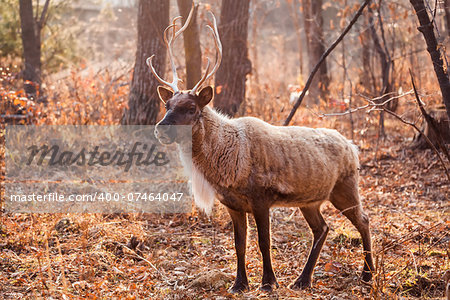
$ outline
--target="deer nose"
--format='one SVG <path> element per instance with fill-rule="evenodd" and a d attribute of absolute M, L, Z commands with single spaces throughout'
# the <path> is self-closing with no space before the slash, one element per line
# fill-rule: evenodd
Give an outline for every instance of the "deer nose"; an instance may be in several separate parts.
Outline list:
<path fill-rule="evenodd" d="M 176 126 L 174 125 L 170 125 L 158 124 L 155 128 L 154 134 L 159 141 L 164 144 L 168 144 L 172 143 L 175 139 L 177 134 L 176 131 Z"/>
<path fill-rule="evenodd" d="M 162 124 L 158 124 L 155 128 L 155 133 L 162 134 L 169 132 L 172 129 L 173 125 Z"/>
<path fill-rule="evenodd" d="M 159 124 L 157 125 L 156 126 L 154 132 L 156 137 L 158 138 L 160 137 L 168 131 L 168 127 L 170 126 L 164 125 Z"/>

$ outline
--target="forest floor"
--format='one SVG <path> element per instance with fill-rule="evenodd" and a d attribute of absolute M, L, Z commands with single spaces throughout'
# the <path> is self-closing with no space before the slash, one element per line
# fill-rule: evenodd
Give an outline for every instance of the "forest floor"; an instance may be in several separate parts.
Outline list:
<path fill-rule="evenodd" d="M 210 218 L 195 209 L 189 214 L 164 214 L 13 214 L 0 211 L 0 299 L 39 298 L 75 299 L 79 298 L 172 299 L 206 299 L 249 298 L 346 299 L 369 298 L 377 299 L 434 298 L 444 297 L 444 274 L 450 267 L 450 185 L 436 155 L 430 150 L 414 150 L 410 148 L 413 132 L 411 128 L 393 119 L 386 119 L 387 138 L 376 140 L 376 117 L 361 112 L 354 115 L 355 143 L 360 147 L 360 192 L 364 209 L 370 217 L 376 268 L 373 282 L 369 285 L 361 283 L 359 279 L 363 263 L 362 248 L 359 234 L 349 221 L 327 202 L 322 209 L 330 231 L 313 276 L 313 288 L 303 291 L 292 291 L 288 287 L 301 272 L 311 246 L 311 233 L 299 210 L 291 208 L 272 208 L 272 253 L 274 270 L 280 286 L 271 295 L 258 291 L 262 273 L 262 262 L 257 243 L 257 234 L 253 218 L 249 217 L 247 260 L 250 290 L 241 296 L 231 296 L 226 290 L 233 284 L 236 262 L 231 221 L 223 206 L 217 202 Z M 128 87 L 108 74 L 83 78 L 72 72 L 71 77 L 48 90 L 49 99 L 57 99 L 44 105 L 33 105 L 38 124 L 90 124 L 101 125 L 118 124 L 128 95 Z M 255 97 L 247 106 L 247 114 L 263 118 L 273 124 L 281 124 L 289 110 L 287 98 L 275 104 Z M 347 136 L 349 131 L 348 118 L 323 119 L 309 109 L 298 110 L 295 121 L 306 126 L 336 128 Z M 12 108 L 31 102 L 19 96 L 24 92 L 12 92 L 7 89 L 0 89 L 5 100 L 11 97 Z M 5 175 L 4 154 L 4 127 L 0 131 L 0 175 L 2 182 Z M 404 100 L 403 112 L 415 111 L 415 102 Z M 16 79 L 9 74 L 7 79 L 14 83 Z M 2 189 L 1 202 L 5 201 Z"/>
<path fill-rule="evenodd" d="M 376 162 L 371 145 L 361 151 L 361 169 L 360 188 L 363 205 L 370 217 L 376 266 L 373 283 L 367 286 L 359 281 L 363 261 L 360 237 L 350 222 L 328 203 L 324 205 L 322 211 L 331 229 L 315 270 L 312 288 L 304 291 L 292 291 L 288 287 L 298 276 L 306 260 L 311 243 L 310 232 L 300 212 L 296 209 L 278 208 L 272 210 L 272 252 L 274 269 L 280 286 L 272 295 L 257 291 L 262 275 L 261 256 L 258 249 L 255 223 L 250 216 L 247 256 L 247 266 L 251 290 L 241 296 L 231 296 L 226 291 L 233 283 L 235 268 L 235 254 L 231 222 L 225 209 L 217 202 L 211 218 L 195 211 L 190 214 L 171 215 L 133 214 L 110 215 L 94 214 L 2 214 L 0 228 L 0 298 L 7 299 L 44 297 L 65 299 L 84 298 L 169 299 L 286 298 L 308 299 L 403 298 L 436 298 L 444 296 L 444 272 L 450 268 L 450 252 L 449 184 L 435 154 L 429 150 L 420 151 L 408 149 L 409 140 L 399 135 L 380 141 Z"/>

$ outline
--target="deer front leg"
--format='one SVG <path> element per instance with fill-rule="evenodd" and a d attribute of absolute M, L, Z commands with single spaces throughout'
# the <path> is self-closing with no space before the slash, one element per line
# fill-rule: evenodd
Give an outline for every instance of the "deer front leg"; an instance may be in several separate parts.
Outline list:
<path fill-rule="evenodd" d="M 271 261 L 270 244 L 271 244 L 270 237 L 270 229 L 269 208 L 261 208 L 253 212 L 255 220 L 257 226 L 258 236 L 258 241 L 260 249 L 263 259 L 263 271 L 262 284 L 260 290 L 269 292 L 273 291 L 274 286 L 279 287 L 274 273 L 272 267 Z"/>
<path fill-rule="evenodd" d="M 313 233 L 313 241 L 309 256 L 306 264 L 301 274 L 297 280 L 290 287 L 293 289 L 303 289 L 311 287 L 311 282 L 313 271 L 327 236 L 329 229 L 322 216 L 320 210 L 320 205 L 314 207 L 309 207 L 301 208 L 301 211 Z"/>
<path fill-rule="evenodd" d="M 234 285 L 229 289 L 229 292 L 234 294 L 243 292 L 249 288 L 246 270 L 245 261 L 246 244 L 247 234 L 247 213 L 237 211 L 227 208 L 230 215 L 232 219 L 234 230 L 235 247 L 236 251 L 237 259 L 237 273 Z"/>

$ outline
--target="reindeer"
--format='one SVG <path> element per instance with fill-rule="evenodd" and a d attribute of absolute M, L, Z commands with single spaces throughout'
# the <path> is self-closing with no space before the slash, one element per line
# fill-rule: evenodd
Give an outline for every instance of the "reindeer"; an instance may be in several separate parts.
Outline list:
<path fill-rule="evenodd" d="M 186 167 L 191 171 L 193 192 L 196 204 L 210 213 L 216 197 L 227 209 L 233 221 L 235 245 L 237 257 L 237 273 L 234 285 L 228 290 L 232 293 L 239 293 L 249 289 L 245 260 L 247 228 L 247 214 L 253 214 L 257 228 L 259 245 L 263 260 L 263 272 L 261 290 L 271 292 L 278 284 L 271 263 L 270 242 L 270 224 L 269 211 L 271 207 L 298 207 L 312 230 L 313 241 L 307 262 L 300 276 L 290 287 L 294 289 L 304 289 L 310 287 L 314 268 L 329 230 L 320 210 L 321 204 L 328 200 L 344 215 L 350 220 L 360 233 L 365 256 L 362 279 L 367 282 L 371 280 L 374 269 L 371 251 L 371 239 L 368 216 L 363 212 L 358 191 L 358 154 L 356 146 L 336 131 L 329 129 L 315 129 L 295 126 L 287 127 L 273 126 L 257 118 L 247 117 L 232 119 L 224 116 L 208 106 L 214 95 L 212 86 L 200 88 L 217 70 L 221 62 L 222 48 L 215 18 L 212 13 L 213 27 L 208 26 L 212 33 L 217 51 L 216 62 L 211 72 L 209 58 L 203 78 L 190 90 L 179 90 L 172 50 L 173 42 L 185 29 L 191 17 L 191 13 L 184 25 L 177 31 L 176 19 L 165 29 L 164 36 L 173 72 L 173 82 L 165 81 L 157 74 L 152 64 L 153 55 L 146 62 L 161 85 L 157 89 L 160 100 L 164 103 L 166 111 L 164 118 L 156 125 L 155 134 L 162 144 L 181 143 L 177 131 L 177 125 L 192 125 L 192 157 Z"/>

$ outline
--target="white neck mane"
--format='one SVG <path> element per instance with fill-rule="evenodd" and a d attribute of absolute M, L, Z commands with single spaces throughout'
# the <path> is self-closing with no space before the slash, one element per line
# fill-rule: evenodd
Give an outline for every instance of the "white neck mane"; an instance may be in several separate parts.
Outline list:
<path fill-rule="evenodd" d="M 207 215 L 210 215 L 214 205 L 214 201 L 216 197 L 216 193 L 214 189 L 211 185 L 206 179 L 203 174 L 195 165 L 192 160 L 192 157 L 187 157 L 191 155 L 190 153 L 188 154 L 179 147 L 180 151 L 180 155 L 181 161 L 185 170 L 191 181 L 192 187 L 192 191 L 196 205 L 201 209 L 205 211 Z"/>

